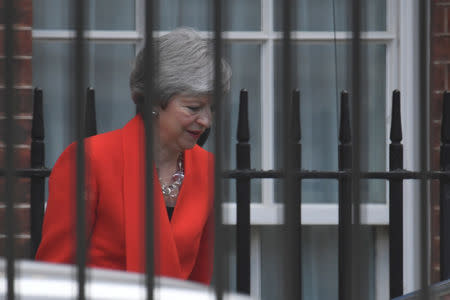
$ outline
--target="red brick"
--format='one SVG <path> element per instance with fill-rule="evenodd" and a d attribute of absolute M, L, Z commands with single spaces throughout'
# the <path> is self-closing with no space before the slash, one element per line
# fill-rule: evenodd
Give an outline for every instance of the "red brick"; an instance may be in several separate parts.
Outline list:
<path fill-rule="evenodd" d="M 30 189 L 31 183 L 30 185 L 31 180 L 28 178 L 17 178 L 16 176 L 15 181 L 14 187 L 15 195 L 15 200 L 14 198 L 15 203 L 19 204 L 30 203 Z M 0 177 L 0 195 L 4 195 L 5 191 L 5 179 L 4 177 Z M 3 203 L 2 198 L 0 198 L 0 203 Z"/>
<path fill-rule="evenodd" d="M 431 180 L 430 185 L 430 192 L 433 199 L 436 196 L 438 199 L 440 194 L 439 189 L 440 185 L 438 180 Z M 439 211 L 439 201 L 431 201 L 432 215 L 435 211 Z"/>
<path fill-rule="evenodd" d="M 30 258 L 30 243 L 31 241 L 29 237 L 15 237 L 14 241 L 15 253 L 15 257 L 19 259 L 22 258 Z M 6 240 L 6 238 L 0 238 L 0 256 L 4 256 L 4 254 L 6 250 L 5 246 Z"/>
<path fill-rule="evenodd" d="M 14 139 L 13 143 L 16 144 L 20 144 L 31 145 L 31 134 L 32 120 L 30 119 L 15 119 L 14 122 Z M 1 120 L 0 118 L 0 141 L 4 141 L 5 139 L 6 121 L 5 119 Z"/>
<path fill-rule="evenodd" d="M 446 32 L 449 33 L 450 33 L 450 8 L 448 7 L 447 6 L 446 11 L 447 23 L 447 27 Z"/>
<path fill-rule="evenodd" d="M 14 52 L 14 55 L 23 56 L 31 56 L 32 54 L 32 33 L 31 29 L 28 29 L 24 30 L 15 30 L 14 33 L 14 44 L 13 48 Z M 0 45 L 4 45 L 4 30 L 0 30 Z M 4 49 L 5 51 L 4 46 L 0 47 L 0 56 L 5 56 Z"/>
<path fill-rule="evenodd" d="M 432 40 L 432 45 L 431 58 L 433 61 L 438 60 L 444 60 L 449 61 L 450 59 L 450 36 L 439 36 L 437 37 L 433 37 Z"/>
<path fill-rule="evenodd" d="M 439 205 L 440 185 L 439 180 L 431 180 L 430 184 L 431 194 L 431 199 L 432 197 L 430 204 L 432 209 L 432 213 L 436 212 L 435 211 L 439 214 Z"/>
<path fill-rule="evenodd" d="M 29 168 L 30 166 L 30 149 L 26 148 L 14 148 L 14 167 L 17 168 Z M 1 168 L 6 166 L 5 157 L 6 153 L 6 149 L 4 148 L 0 148 L 0 164 Z"/>
<path fill-rule="evenodd" d="M 13 63 L 14 85 L 30 85 L 31 87 L 32 81 L 32 67 L 31 58 L 23 59 L 18 59 L 14 58 Z M 5 76 L 4 67 L 5 59 L 0 59 L 0 84 L 5 85 Z"/>
<path fill-rule="evenodd" d="M 432 282 L 434 283 L 440 281 L 440 273 L 436 266 L 439 266 L 440 262 L 439 231 L 440 210 L 439 209 L 439 180 L 432 180 L 430 184 L 431 194 L 430 193 L 431 201 L 431 238 L 431 268 L 430 273 Z M 432 150 L 431 155 L 439 158 L 439 150 Z"/>
<path fill-rule="evenodd" d="M 446 73 L 447 81 L 446 90 L 450 91 L 450 64 L 447 64 L 447 68 Z M 450 19 L 449 22 L 450 24 Z M 450 9 L 449 10 L 450 12 Z"/>
<path fill-rule="evenodd" d="M 438 149 L 431 149 L 430 152 L 430 158 L 431 170 L 440 170 L 440 150 Z"/>
<path fill-rule="evenodd" d="M 431 122 L 430 127 L 431 135 L 430 133 L 431 146 L 432 148 L 441 146 L 440 145 L 440 142 L 441 126 L 440 122 Z"/>
<path fill-rule="evenodd" d="M 434 252 L 436 261 L 439 265 L 440 257 L 440 250 L 439 252 L 440 246 L 440 241 L 439 236 L 433 236 L 432 239 L 432 248 L 434 248 L 438 250 Z"/>
<path fill-rule="evenodd" d="M 13 114 L 20 116 L 32 116 L 33 108 L 33 93 L 32 88 L 24 88 L 19 89 L 15 88 L 14 91 L 14 110 Z M 0 87 L 0 116 L 5 116 L 5 89 Z"/>
<path fill-rule="evenodd" d="M 14 223 L 14 230 L 15 234 L 30 234 L 30 207 L 14 207 L 14 218 L 13 216 Z M 0 207 L 0 234 L 6 234 L 6 207 Z"/>
<path fill-rule="evenodd" d="M 431 68 L 431 88 L 432 92 L 445 90 L 446 86 L 446 77 L 445 79 L 447 66 L 446 64 L 436 63 L 432 63 Z"/>
<path fill-rule="evenodd" d="M 439 237 L 440 227 L 440 211 L 438 210 L 432 210 L 432 218 L 431 222 L 432 226 L 432 233 L 431 231 L 432 237 Z"/>
<path fill-rule="evenodd" d="M 432 10 L 431 21 L 431 31 L 433 34 L 440 33 L 444 33 L 445 31 L 445 20 L 446 8 L 441 6 L 438 6 L 434 5 L 431 10 Z"/>
<path fill-rule="evenodd" d="M 14 3 L 14 7 L 15 13 L 13 21 L 13 23 L 20 26 L 24 26 L 31 27 L 32 25 L 32 0 L 15 0 Z M 4 24 L 5 23 L 4 16 L 4 1 L 2 0 L 0 2 L 0 24 Z"/>
<path fill-rule="evenodd" d="M 431 93 L 430 113 L 430 119 L 431 121 L 438 120 L 442 120 L 443 98 L 443 94 L 441 93 Z"/>

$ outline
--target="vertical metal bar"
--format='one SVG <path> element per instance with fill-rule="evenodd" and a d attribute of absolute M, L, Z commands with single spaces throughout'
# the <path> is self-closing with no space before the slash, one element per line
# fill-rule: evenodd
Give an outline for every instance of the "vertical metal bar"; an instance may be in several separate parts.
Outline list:
<path fill-rule="evenodd" d="M 403 295 L 403 180 L 399 179 L 391 179 L 389 182 L 389 246 L 390 290 L 390 298 L 395 298 Z M 390 138 L 391 142 L 389 149 L 389 170 L 391 171 L 403 169 L 403 145 L 401 144 L 402 136 L 400 105 L 400 91 L 394 90 L 392 98 L 392 112 Z"/>
<path fill-rule="evenodd" d="M 295 171 L 295 166 L 291 163 L 295 160 L 294 148 L 292 145 L 292 130 L 291 126 L 292 114 L 290 91 L 292 91 L 292 84 L 293 80 L 292 75 L 292 51 L 291 30 L 293 23 L 292 17 L 295 5 L 294 1 L 290 0 L 283 0 L 283 33 L 282 56 L 282 80 L 283 84 L 282 91 L 282 118 L 283 122 L 282 131 L 282 151 L 279 153 L 283 153 L 282 164 L 285 176 L 283 184 L 284 210 L 285 242 L 284 269 L 284 281 L 285 299 L 301 299 L 301 277 L 299 239 L 298 241 L 300 226 L 299 222 L 300 218 L 299 200 L 295 186 L 296 182 Z"/>
<path fill-rule="evenodd" d="M 294 275 L 297 279 L 292 283 L 297 285 L 296 290 L 296 295 L 300 300 L 302 297 L 302 253 L 301 249 L 302 235 L 301 227 L 302 223 L 301 212 L 302 196 L 301 198 L 302 190 L 302 179 L 297 177 L 298 178 L 293 178 L 292 195 L 292 204 L 291 208 L 293 212 L 291 217 L 293 225 L 292 239 L 292 249 L 294 266 L 298 266 Z M 292 153 L 292 158 L 291 162 L 293 170 L 297 171 L 301 170 L 302 146 L 300 142 L 301 138 L 300 104 L 300 91 L 296 88 L 292 93 L 290 129 L 290 146 Z"/>
<path fill-rule="evenodd" d="M 92 87 L 88 87 L 87 89 L 86 96 L 86 110 L 85 119 L 86 137 L 89 137 L 97 134 L 96 110 L 95 107 L 95 91 Z"/>
<path fill-rule="evenodd" d="M 441 281 L 450 279 L 450 180 L 446 177 L 440 179 L 440 277 Z M 442 120 L 441 127 L 440 168 L 443 171 L 450 171 L 450 92 L 446 91 L 443 96 Z"/>
<path fill-rule="evenodd" d="M 214 81 L 214 104 L 217 109 L 215 128 L 215 189 L 214 193 L 215 223 L 215 236 L 214 267 L 215 265 L 214 279 L 216 286 L 215 292 L 217 300 L 222 300 L 224 289 L 227 285 L 225 281 L 229 274 L 224 274 L 225 266 L 225 241 L 223 240 L 224 234 L 224 230 L 222 222 L 222 189 L 223 191 L 222 176 L 223 162 L 221 149 L 223 149 L 223 117 L 221 85 L 221 71 L 222 41 L 222 0 L 214 0 L 214 62 L 215 66 Z"/>
<path fill-rule="evenodd" d="M 428 155 L 429 139 L 428 132 L 429 122 L 428 79 L 428 49 L 429 45 L 428 36 L 428 9 L 429 1 L 419 1 L 419 40 L 420 42 L 419 57 L 420 90 L 419 94 L 420 100 L 420 118 L 419 122 L 420 134 L 420 170 L 421 174 L 420 187 L 420 226 L 421 230 L 420 237 L 420 243 L 422 246 L 421 252 L 420 273 L 420 277 L 421 299 L 429 299 L 429 291 L 428 287 L 429 281 L 429 241 L 428 228 L 429 220 L 428 211 L 429 207 L 428 202 L 428 184 L 425 172 L 429 169 Z"/>
<path fill-rule="evenodd" d="M 5 27 L 4 31 L 5 63 L 4 73 L 5 83 L 5 97 L 6 127 L 5 137 L 6 151 L 5 155 L 6 171 L 5 193 L 6 205 L 6 248 L 7 270 L 7 299 L 10 300 L 14 299 L 14 280 L 15 272 L 14 235 L 15 231 L 14 224 L 14 179 L 13 175 L 14 171 L 13 146 L 14 129 L 13 118 L 14 111 L 13 110 L 14 92 L 13 94 L 14 78 L 13 59 L 14 49 L 13 47 L 14 43 L 13 22 L 15 13 L 13 0 L 4 0 L 4 12 Z"/>
<path fill-rule="evenodd" d="M 32 177 L 31 180 L 30 196 L 31 240 L 31 257 L 34 257 L 41 240 L 42 232 L 42 226 L 44 213 L 45 193 L 45 177 Z M 34 97 L 32 129 L 31 138 L 32 136 L 31 151 L 31 168 L 36 169 L 44 168 L 45 158 L 44 130 L 43 107 L 43 94 L 41 89 L 36 88 L 34 91 Z"/>
<path fill-rule="evenodd" d="M 144 111 L 143 115 L 145 131 L 145 163 L 146 169 L 145 174 L 145 224 L 146 228 L 145 232 L 146 274 L 146 299 L 151 300 L 154 298 L 154 279 L 155 273 L 154 257 L 155 253 L 154 248 L 154 237 L 155 239 L 154 229 L 155 225 L 154 220 L 154 200 L 153 195 L 154 191 L 153 164 L 153 128 L 152 119 L 153 99 L 155 95 L 154 80 L 158 70 L 157 63 L 157 56 L 158 46 L 154 46 L 153 35 L 153 31 L 155 24 L 155 15 L 157 11 L 155 1 L 150 0 L 146 2 L 145 35 L 145 47 L 144 60 L 147 72 L 145 72 L 145 90 Z"/>
<path fill-rule="evenodd" d="M 84 196 L 85 192 L 85 164 L 84 141 L 85 134 L 84 109 L 83 93 L 83 89 L 85 70 L 85 55 L 84 51 L 85 43 L 84 39 L 85 13 L 86 8 L 84 0 L 74 1 L 74 12 L 76 33 L 75 44 L 75 56 L 73 61 L 75 68 L 75 80 L 73 104 L 75 107 L 76 117 L 73 121 L 76 132 L 77 145 L 76 162 L 76 242 L 77 247 L 76 252 L 78 290 L 78 299 L 82 300 L 86 299 L 85 291 L 86 273 L 86 260 L 87 250 L 86 227 L 86 208 Z"/>
<path fill-rule="evenodd" d="M 339 234 L 338 247 L 338 261 L 339 300 L 346 300 L 351 298 L 351 282 L 352 276 L 351 261 L 352 257 L 351 252 L 352 223 L 351 178 L 341 178 L 339 181 L 339 219 L 338 230 Z M 352 166 L 352 147 L 351 138 L 350 115 L 349 100 L 347 91 L 341 91 L 340 120 L 338 156 L 339 171 L 351 170 Z"/>
<path fill-rule="evenodd" d="M 361 120 L 360 116 L 361 108 L 360 103 L 361 95 L 360 91 L 361 77 L 361 9 L 360 0 L 352 0 L 352 86 L 353 90 L 352 105 L 352 134 L 353 140 L 352 163 L 352 188 L 353 216 L 352 253 L 352 295 L 351 299 L 360 299 L 363 297 L 360 283 L 361 275 L 361 270 L 363 266 L 361 257 L 360 228 L 360 205 L 361 201 L 360 196 L 360 144 L 361 140 L 360 135 L 360 128 Z"/>
<path fill-rule="evenodd" d="M 237 291 L 243 293 L 250 294 L 250 231 L 250 194 L 250 178 L 240 178 L 236 180 L 237 221 L 237 238 L 236 242 L 237 252 Z M 250 148 L 249 139 L 250 137 L 248 115 L 248 92 L 244 88 L 240 93 L 240 102 L 237 135 L 238 142 L 236 148 L 237 170 L 250 169 Z"/>

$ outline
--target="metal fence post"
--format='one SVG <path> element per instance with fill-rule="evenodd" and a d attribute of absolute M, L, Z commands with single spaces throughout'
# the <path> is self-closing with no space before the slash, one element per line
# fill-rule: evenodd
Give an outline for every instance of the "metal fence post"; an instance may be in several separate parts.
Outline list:
<path fill-rule="evenodd" d="M 240 178 L 236 179 L 237 222 L 236 224 L 237 272 L 237 291 L 243 293 L 250 294 L 250 235 L 251 231 L 250 216 L 250 177 L 245 178 Z M 237 136 L 238 141 L 236 148 L 237 170 L 250 169 L 250 150 L 249 137 L 250 139 L 248 116 L 248 93 L 244 88 L 240 93 L 240 100 Z"/>
<path fill-rule="evenodd" d="M 154 157 L 153 146 L 153 126 L 152 121 L 153 99 L 156 94 L 154 84 L 158 68 L 157 55 L 158 57 L 158 47 L 154 46 L 153 31 L 157 22 L 155 16 L 157 11 L 157 1 L 149 0 L 145 2 L 145 36 L 144 61 L 147 72 L 145 72 L 145 83 L 144 92 L 145 96 L 143 117 L 145 132 L 145 185 L 144 189 L 145 199 L 145 264 L 146 275 L 145 277 L 146 291 L 146 300 L 154 300 L 154 288 L 155 266 L 154 259 L 155 253 L 154 246 L 155 242 L 154 203 L 154 170 L 153 161 Z"/>
<path fill-rule="evenodd" d="M 351 280 L 352 294 L 348 299 L 356 300 L 362 298 L 361 278 L 365 265 L 362 260 L 361 253 L 362 244 L 361 241 L 361 214 L 360 210 L 361 200 L 361 124 L 361 102 L 362 96 L 361 91 L 362 77 L 364 73 L 362 66 L 361 35 L 362 19 L 361 15 L 362 9 L 362 0 L 351 0 L 352 7 L 351 11 L 352 17 L 352 31 L 351 54 L 352 60 L 351 65 L 352 107 L 351 111 L 352 131 L 352 156 L 351 175 L 352 179 L 351 184 L 352 198 L 351 196 L 353 207 L 351 248 L 348 250 L 351 251 L 352 261 L 351 267 L 352 269 Z"/>
<path fill-rule="evenodd" d="M 448 177 L 441 177 L 440 182 L 440 272 L 441 280 L 446 280 L 450 278 L 450 181 Z M 450 171 L 450 92 L 446 91 L 443 96 L 443 105 L 442 114 L 441 133 L 440 164 L 441 171 Z"/>
<path fill-rule="evenodd" d="M 223 160 L 222 152 L 223 146 L 223 117 L 221 85 L 221 62 L 223 42 L 222 37 L 222 14 L 223 0 L 214 0 L 213 6 L 214 26 L 214 95 L 214 104 L 218 113 L 215 115 L 215 138 L 214 149 L 216 150 L 215 157 L 215 168 L 214 173 L 215 177 L 214 192 L 214 207 L 215 229 L 214 264 L 214 269 L 215 295 L 217 300 L 222 300 L 225 288 L 228 286 L 227 278 L 228 274 L 223 274 L 226 269 L 225 258 L 225 241 L 223 240 L 224 234 L 224 227 L 222 218 L 223 186 L 223 176 L 222 178 Z"/>
<path fill-rule="evenodd" d="M 86 236 L 86 217 L 85 188 L 85 140 L 85 122 L 83 122 L 85 115 L 85 102 L 79 100 L 83 98 L 83 84 L 85 77 L 85 42 L 84 35 L 86 15 L 86 2 L 83 0 L 73 2 L 73 14 L 75 22 L 75 29 L 76 33 L 75 42 L 74 60 L 75 68 L 74 93 L 74 98 L 72 99 L 74 111 L 73 125 L 75 129 L 77 143 L 76 160 L 76 252 L 78 295 L 78 299 L 82 300 L 86 299 L 86 288 L 85 290 L 86 276 L 87 248 L 88 242 Z"/>
<path fill-rule="evenodd" d="M 420 228 L 420 245 L 422 246 L 420 250 L 420 269 L 419 267 L 421 295 L 419 299 L 429 299 L 429 279 L 430 267 L 428 259 L 429 257 L 429 218 L 428 214 L 429 204 L 429 185 L 428 178 L 426 174 L 429 170 L 429 86 L 428 66 L 429 32 L 429 5 L 430 1 L 417 1 L 419 29 L 418 36 L 420 44 L 418 58 L 419 66 L 418 70 L 419 78 L 419 98 L 420 102 L 419 107 L 420 115 L 419 120 L 419 137 L 420 149 L 419 163 L 420 169 L 420 216 L 419 220 Z"/>
<path fill-rule="evenodd" d="M 89 137 L 97 134 L 96 110 L 95 107 L 95 91 L 92 87 L 88 87 L 87 89 L 86 98 L 85 126 L 86 132 L 86 137 Z"/>
<path fill-rule="evenodd" d="M 390 285 L 390 297 L 393 298 L 403 295 L 403 179 L 389 179 L 389 251 Z M 389 170 L 392 171 L 403 169 L 403 145 L 401 144 L 402 134 L 400 107 L 400 91 L 394 90 L 392 98 L 392 112 L 390 138 L 391 142 L 389 146 Z"/>
<path fill-rule="evenodd" d="M 297 176 L 292 187 L 293 193 L 292 201 L 293 201 L 291 208 L 296 213 L 297 219 L 295 223 L 297 232 L 296 236 L 293 236 L 294 249 L 296 249 L 294 253 L 293 261 L 297 263 L 297 268 L 296 272 L 298 288 L 297 292 L 300 299 L 302 299 L 302 293 L 303 289 L 302 280 L 302 219 L 301 215 L 302 195 L 302 179 Z M 292 147 L 292 166 L 295 171 L 300 171 L 302 166 L 301 163 L 302 157 L 301 132 L 300 109 L 300 91 L 296 88 L 292 93 L 291 111 L 290 138 L 289 147 Z"/>
<path fill-rule="evenodd" d="M 283 15 L 282 29 L 283 33 L 282 44 L 282 90 L 280 102 L 282 103 L 282 135 L 280 151 L 283 171 L 284 175 L 283 185 L 284 211 L 284 259 L 283 263 L 284 267 L 284 274 L 283 279 L 285 295 L 285 299 L 294 300 L 302 299 L 300 262 L 299 255 L 300 253 L 298 237 L 300 214 L 296 184 L 297 178 L 295 167 L 292 163 L 295 159 L 294 149 L 292 145 L 291 121 L 293 116 L 291 112 L 292 106 L 291 92 L 293 88 L 294 79 L 293 74 L 293 60 L 291 32 L 294 27 L 293 11 L 295 11 L 295 1 L 289 0 L 285 0 L 281 3 Z"/>
<path fill-rule="evenodd" d="M 352 266 L 351 246 L 352 230 L 352 221 L 351 180 L 349 177 L 339 178 L 339 219 L 338 230 L 339 234 L 338 247 L 339 251 L 338 260 L 339 300 L 346 300 L 350 299 L 351 292 Z M 338 147 L 338 163 L 339 171 L 347 171 L 352 169 L 352 147 L 350 121 L 350 115 L 348 91 L 341 92 L 340 119 L 339 139 L 340 143 Z"/>
<path fill-rule="evenodd" d="M 14 151 L 13 147 L 14 141 L 14 122 L 13 118 L 14 112 L 13 104 L 14 98 L 14 69 L 13 65 L 14 45 L 13 21 L 15 12 L 13 0 L 4 0 L 3 14 L 4 22 L 4 53 L 5 59 L 3 72 L 4 72 L 5 97 L 6 129 L 4 140 L 6 146 L 5 155 L 6 172 L 5 189 L 5 193 L 4 197 L 6 204 L 6 225 L 6 253 L 7 266 L 6 270 L 7 276 L 7 300 L 14 300 L 15 290 L 14 282 L 15 278 L 15 253 L 14 248 L 15 244 L 14 237 L 15 232 L 14 219 L 14 185 L 15 181 L 14 174 Z"/>
<path fill-rule="evenodd" d="M 45 177 L 31 177 L 30 198 L 30 214 L 31 252 L 31 256 L 34 257 L 40 243 L 42 234 L 42 226 L 44 213 L 45 193 Z M 36 169 L 43 169 L 45 162 L 44 126 L 43 111 L 43 94 L 41 89 L 36 88 L 34 92 L 33 119 L 32 124 L 32 131 L 31 135 L 32 139 L 31 148 L 31 168 Z"/>

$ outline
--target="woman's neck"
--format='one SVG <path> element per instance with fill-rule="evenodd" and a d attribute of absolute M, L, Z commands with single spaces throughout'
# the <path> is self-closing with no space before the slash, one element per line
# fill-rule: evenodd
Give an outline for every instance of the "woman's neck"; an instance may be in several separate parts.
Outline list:
<path fill-rule="evenodd" d="M 155 143 L 155 149 L 154 153 L 155 157 L 155 164 L 158 171 L 158 175 L 164 182 L 166 178 L 170 178 L 174 174 L 177 169 L 177 164 L 180 152 L 176 151 Z"/>

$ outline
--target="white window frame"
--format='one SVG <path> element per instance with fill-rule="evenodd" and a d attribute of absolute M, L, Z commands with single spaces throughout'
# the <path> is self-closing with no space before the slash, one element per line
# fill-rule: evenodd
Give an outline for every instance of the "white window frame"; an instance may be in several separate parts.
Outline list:
<path fill-rule="evenodd" d="M 386 43 L 386 158 L 388 154 L 389 136 L 392 91 L 397 88 L 402 91 L 402 105 L 401 109 L 405 151 L 404 162 L 405 169 L 414 170 L 418 169 L 418 138 L 414 136 L 418 129 L 414 121 L 418 113 L 418 77 L 416 60 L 418 55 L 417 20 L 417 0 L 387 0 L 387 32 L 378 32 L 362 33 L 362 39 Z M 262 134 L 261 164 L 262 170 L 274 169 L 274 105 L 273 101 L 274 91 L 274 41 L 281 39 L 283 34 L 273 31 L 273 0 L 261 0 L 261 31 L 224 32 L 222 38 L 233 41 L 251 41 L 261 44 L 261 130 Z M 415 221 L 420 208 L 417 197 L 417 184 L 405 181 L 404 188 L 404 258 L 405 294 L 419 287 L 419 251 L 418 226 Z M 376 299 L 385 299 L 388 282 L 379 272 L 385 273 L 388 265 L 388 243 L 386 226 L 389 222 L 389 211 L 388 196 L 385 204 L 362 204 L 361 209 L 361 223 L 377 226 L 376 235 L 376 250 L 378 254 L 376 261 Z M 136 22 L 135 30 L 125 31 L 90 30 L 86 32 L 86 39 L 102 43 L 131 43 L 136 45 L 136 52 L 142 45 L 145 30 L 144 26 L 145 0 L 136 0 Z M 272 179 L 262 179 L 261 190 L 262 202 L 251 204 L 251 225 L 274 225 L 283 223 L 283 204 L 274 202 L 274 187 Z M 338 204 L 302 204 L 302 225 L 338 225 Z M 259 230 L 255 226 L 252 230 L 252 280 L 252 295 L 258 299 L 261 295 L 261 240 Z M 337 32 L 335 37 L 333 32 L 293 32 L 292 38 L 297 41 L 330 42 L 336 37 L 337 41 L 348 41 L 351 37 L 351 32 Z M 67 41 L 75 38 L 74 30 L 32 30 L 33 40 L 46 41 Z M 224 203 L 223 208 L 223 220 L 225 224 L 236 224 L 236 203 Z M 203 32 L 204 37 L 213 37 L 213 32 Z M 166 33 L 160 30 L 156 35 Z M 388 169 L 388 159 L 386 159 L 386 169 Z"/>
<path fill-rule="evenodd" d="M 264 133 L 261 137 L 261 144 L 264 145 L 261 150 L 261 168 L 267 170 L 274 168 L 274 109 L 273 105 L 274 85 L 274 69 L 273 46 L 275 41 L 282 39 L 282 33 L 273 31 L 273 0 L 261 0 L 261 24 L 262 30 L 258 32 L 245 31 L 239 32 L 223 32 L 223 38 L 232 41 L 241 41 L 256 42 L 261 45 L 261 108 L 261 128 Z M 386 123 L 388 123 L 390 110 L 390 91 L 394 89 L 391 78 L 395 78 L 398 67 L 392 62 L 396 61 L 396 45 L 393 45 L 396 40 L 396 25 L 394 21 L 393 5 L 389 5 L 387 20 L 388 32 L 377 32 L 363 33 L 362 38 L 371 41 L 379 41 L 387 44 L 386 73 L 387 82 L 386 103 Z M 136 45 L 136 51 L 140 48 L 144 37 L 144 4 L 142 0 L 136 0 L 136 30 L 132 31 L 102 30 L 88 30 L 85 34 L 85 39 L 101 43 L 130 43 Z M 274 203 L 274 192 L 273 179 L 262 179 L 261 189 L 262 201 L 251 205 L 252 213 L 251 224 L 266 225 L 282 224 L 282 204 Z M 337 217 L 337 204 L 302 204 L 302 223 L 306 225 L 321 224 L 338 224 Z M 381 225 L 388 225 L 388 203 L 380 204 L 362 204 L 362 223 Z M 75 38 L 75 30 L 33 30 L 33 39 L 41 41 L 67 41 Z M 292 39 L 296 41 L 311 41 L 317 43 L 333 41 L 335 37 L 333 32 L 292 32 Z M 235 203 L 226 203 L 224 207 L 224 222 L 228 224 L 236 223 L 233 216 L 236 208 Z M 337 32 L 336 37 L 337 41 L 347 41 L 351 39 L 351 32 Z M 213 32 L 201 32 L 204 37 L 213 37 Z M 156 37 L 168 32 L 166 31 L 158 31 Z M 388 137 L 389 124 L 386 124 L 386 136 Z M 394 3 L 394 0 L 388 0 L 389 4 Z"/>

